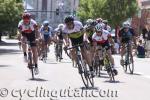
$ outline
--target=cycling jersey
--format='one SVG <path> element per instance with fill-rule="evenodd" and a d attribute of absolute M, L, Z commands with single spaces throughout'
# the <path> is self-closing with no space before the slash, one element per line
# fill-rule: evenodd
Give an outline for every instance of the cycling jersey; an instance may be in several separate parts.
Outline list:
<path fill-rule="evenodd" d="M 42 35 L 46 35 L 51 37 L 52 35 L 52 27 L 48 26 L 48 29 L 45 29 L 45 27 L 43 25 L 40 30 L 40 31 Z"/>
<path fill-rule="evenodd" d="M 37 27 L 37 23 L 32 19 L 31 19 L 29 24 L 27 25 L 24 24 L 22 19 L 21 21 L 20 21 L 18 25 L 18 28 L 21 32 L 22 36 L 25 36 L 26 37 L 28 41 L 32 42 L 35 41 L 36 37 L 35 28 Z M 36 46 L 36 44 L 35 43 L 31 43 L 31 46 Z"/>
<path fill-rule="evenodd" d="M 133 29 L 131 28 L 129 28 L 128 32 L 125 32 L 123 27 L 119 32 L 119 37 L 123 38 L 122 39 L 121 43 L 122 42 L 126 42 L 130 41 L 135 34 Z"/>
<path fill-rule="evenodd" d="M 27 33 L 33 33 L 31 32 L 35 31 L 35 27 L 37 27 L 37 25 L 36 21 L 35 21 L 32 19 L 31 19 L 29 24 L 27 25 L 24 24 L 22 19 L 21 21 L 20 21 L 18 25 L 18 29 L 22 32 Z"/>
<path fill-rule="evenodd" d="M 96 32 L 93 34 L 92 39 L 94 41 L 98 43 L 98 44 L 102 44 L 106 42 L 107 40 L 108 42 L 108 38 L 112 36 L 111 35 L 108 31 L 104 30 L 102 30 L 102 35 L 100 36 L 98 36 Z"/>
<path fill-rule="evenodd" d="M 61 29 L 57 28 L 55 30 L 59 39 L 62 40 L 63 40 L 63 31 Z"/>
<path fill-rule="evenodd" d="M 74 21 L 74 28 L 70 30 L 71 29 L 68 29 L 66 25 L 63 30 L 63 31 L 66 35 L 67 33 L 69 37 L 72 38 L 78 38 L 82 36 L 84 34 L 80 32 L 83 28 L 83 27 L 82 23 L 78 21 Z"/>

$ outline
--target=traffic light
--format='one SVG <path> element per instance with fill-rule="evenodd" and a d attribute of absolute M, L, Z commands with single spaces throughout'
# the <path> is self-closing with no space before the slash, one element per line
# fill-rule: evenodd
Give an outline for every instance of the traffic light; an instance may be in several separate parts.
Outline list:
<path fill-rule="evenodd" d="M 56 11 L 56 15 L 59 15 L 59 9 L 57 7 Z"/>

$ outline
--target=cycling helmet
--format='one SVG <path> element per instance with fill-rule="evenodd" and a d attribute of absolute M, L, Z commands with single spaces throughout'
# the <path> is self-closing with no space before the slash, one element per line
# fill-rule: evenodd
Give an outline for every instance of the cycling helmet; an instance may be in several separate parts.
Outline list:
<path fill-rule="evenodd" d="M 64 19 L 65 24 L 66 23 L 75 21 L 74 20 L 74 19 L 72 15 L 70 15 L 68 16 Z"/>
<path fill-rule="evenodd" d="M 86 22 L 87 25 L 91 25 L 93 23 L 93 19 L 88 19 Z"/>
<path fill-rule="evenodd" d="M 95 27 L 95 30 L 98 31 L 102 31 L 103 28 L 101 24 L 97 24 Z"/>
<path fill-rule="evenodd" d="M 123 23 L 123 28 L 129 28 L 130 26 L 130 24 L 126 22 Z"/>
<path fill-rule="evenodd" d="M 58 27 L 58 29 L 62 29 L 64 26 L 64 24 L 59 24 Z"/>
<path fill-rule="evenodd" d="M 43 22 L 43 26 L 48 26 L 49 24 L 49 20 L 48 22 L 47 20 Z"/>
<path fill-rule="evenodd" d="M 25 12 L 22 16 L 22 19 L 30 19 L 31 18 L 31 14 L 26 12 L 26 14 Z"/>
<path fill-rule="evenodd" d="M 103 20 L 103 23 L 106 24 L 108 23 L 108 20 Z"/>
<path fill-rule="evenodd" d="M 102 18 L 98 18 L 96 19 L 97 23 L 98 23 L 102 22 Z"/>

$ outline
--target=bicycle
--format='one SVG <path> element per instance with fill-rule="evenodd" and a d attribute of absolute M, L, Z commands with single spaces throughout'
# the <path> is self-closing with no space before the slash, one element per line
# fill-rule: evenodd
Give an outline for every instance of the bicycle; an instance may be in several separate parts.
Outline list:
<path fill-rule="evenodd" d="M 106 49 L 108 48 L 106 47 L 99 49 L 102 50 L 103 63 L 106 70 L 110 78 L 110 81 L 115 81 L 115 76 L 114 78 L 115 75 L 113 71 L 112 64 L 111 64 L 109 56 Z"/>
<path fill-rule="evenodd" d="M 47 49 L 44 49 L 42 53 L 42 60 L 45 64 L 47 60 Z"/>
<path fill-rule="evenodd" d="M 43 48 L 41 52 L 41 59 L 45 64 L 47 60 L 48 51 L 49 47 L 47 43 L 46 42 L 42 44 L 43 46 Z"/>
<path fill-rule="evenodd" d="M 97 75 L 100 77 L 102 75 L 100 75 L 102 68 L 103 64 L 103 60 L 101 56 L 103 56 L 99 54 L 102 52 L 98 51 L 101 49 L 97 48 L 96 53 L 93 59 L 92 64 L 94 68 L 94 71 L 96 74 Z"/>
<path fill-rule="evenodd" d="M 57 61 L 61 62 L 62 58 L 62 48 L 63 42 L 64 41 L 60 40 L 56 43 L 55 47 L 55 51 L 56 61 Z"/>
<path fill-rule="evenodd" d="M 90 72 L 88 67 L 84 60 L 82 55 L 81 52 L 81 47 L 85 46 L 83 45 L 85 44 L 80 44 L 69 48 L 65 48 L 65 53 L 66 51 L 67 55 L 69 55 L 67 51 L 67 50 L 74 49 L 75 49 L 76 55 L 77 61 L 76 59 L 77 63 L 76 61 L 78 68 L 77 66 L 78 70 L 78 71 L 81 76 L 83 82 L 86 88 L 89 88 L 89 82 L 93 88 L 94 86 L 94 80 L 92 75 L 91 72 Z"/>
<path fill-rule="evenodd" d="M 126 74 L 127 72 L 128 67 L 131 75 L 132 73 L 133 75 L 134 69 L 134 67 L 133 58 L 131 54 L 130 47 L 129 47 L 131 42 L 127 42 L 125 46 L 125 51 L 126 51 L 125 55 L 125 59 L 122 61 L 124 61 L 123 65 L 123 69 Z"/>
<path fill-rule="evenodd" d="M 35 71 L 34 73 L 35 68 L 33 64 L 32 57 L 33 59 L 32 54 L 31 47 L 31 43 L 36 43 L 34 42 L 27 41 L 28 49 L 28 67 L 30 70 L 32 75 L 32 79 L 36 78 L 34 77 L 35 73 Z"/>

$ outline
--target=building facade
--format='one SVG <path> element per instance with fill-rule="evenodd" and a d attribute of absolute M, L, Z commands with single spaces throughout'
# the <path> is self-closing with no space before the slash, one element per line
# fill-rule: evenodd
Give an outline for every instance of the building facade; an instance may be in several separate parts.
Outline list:
<path fill-rule="evenodd" d="M 31 12 L 34 18 L 37 22 L 41 23 L 45 20 L 48 20 L 53 27 L 55 27 L 60 23 L 62 23 L 65 17 L 66 16 L 71 14 L 75 16 L 76 14 L 77 9 L 79 4 L 79 0 L 24 0 L 24 8 L 29 12 Z"/>
<path fill-rule="evenodd" d="M 145 24 L 150 24 L 150 0 L 137 0 L 138 4 L 138 5 L 140 9 L 137 15 L 133 16 L 132 19 L 132 26 L 137 32 L 138 34 L 142 28 L 143 28 Z"/>

